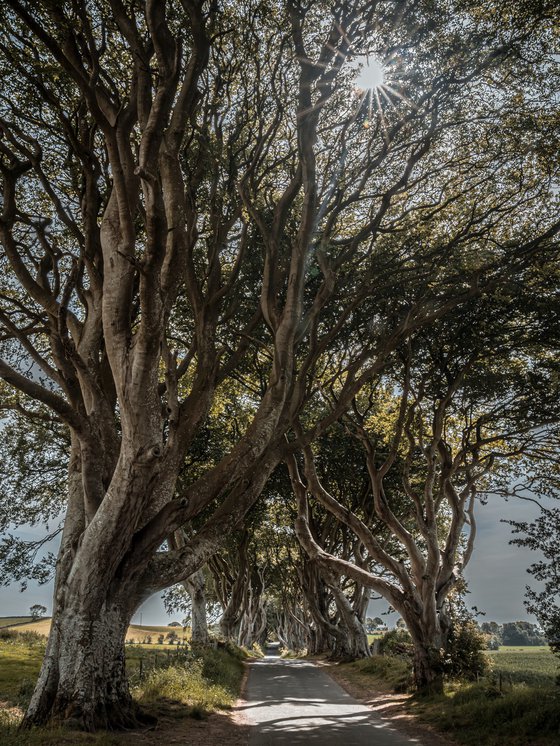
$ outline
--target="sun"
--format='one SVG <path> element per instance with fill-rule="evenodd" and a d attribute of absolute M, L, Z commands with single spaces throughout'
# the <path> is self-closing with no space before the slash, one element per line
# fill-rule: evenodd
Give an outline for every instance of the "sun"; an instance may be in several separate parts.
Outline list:
<path fill-rule="evenodd" d="M 365 63 L 361 68 L 355 82 L 356 88 L 365 91 L 373 89 L 376 89 L 384 84 L 385 75 L 385 71 L 384 67 L 380 61 L 374 57 L 367 57 Z"/>

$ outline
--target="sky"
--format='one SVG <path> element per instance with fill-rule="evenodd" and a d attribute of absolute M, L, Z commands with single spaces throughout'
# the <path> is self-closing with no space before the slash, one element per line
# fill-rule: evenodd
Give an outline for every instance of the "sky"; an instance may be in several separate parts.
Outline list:
<path fill-rule="evenodd" d="M 528 566 L 539 558 L 536 553 L 510 545 L 511 531 L 509 526 L 501 522 L 502 517 L 514 520 L 530 520 L 535 517 L 538 510 L 533 503 L 513 499 L 506 502 L 500 497 L 492 497 L 485 506 L 479 505 L 475 550 L 466 572 L 470 592 L 466 599 L 468 608 L 475 606 L 486 615 L 478 618 L 480 622 L 495 620 L 499 623 L 527 619 L 534 621 L 526 612 L 523 605 L 523 597 L 527 583 L 535 584 L 527 571 Z M 30 582 L 26 591 L 20 592 L 18 583 L 0 589 L 0 616 L 16 616 L 28 614 L 30 606 L 37 603 L 46 606 L 49 615 L 52 609 L 52 583 L 42 586 Z M 175 619 L 179 620 L 180 614 L 170 615 L 165 612 L 159 593 L 145 602 L 133 617 L 133 622 L 147 624 L 164 624 Z M 370 616 L 382 615 L 389 608 L 386 601 L 372 601 L 368 612 Z M 37 537 L 39 528 L 18 532 L 24 538 Z M 390 626 L 394 625 L 397 615 L 393 614 L 386 617 Z"/>

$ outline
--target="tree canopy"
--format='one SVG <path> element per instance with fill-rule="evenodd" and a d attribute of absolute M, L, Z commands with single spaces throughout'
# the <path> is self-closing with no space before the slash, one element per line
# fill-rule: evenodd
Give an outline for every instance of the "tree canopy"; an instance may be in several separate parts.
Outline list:
<path fill-rule="evenodd" d="M 363 389 L 375 389 L 381 375 L 399 368 L 416 341 L 442 328 L 449 339 L 462 312 L 510 293 L 516 281 L 535 288 L 543 278 L 553 292 L 558 244 L 557 60 L 552 53 L 555 3 L 480 3 L 467 0 L 404 0 L 394 3 L 311 0 L 212 2 L 204 0 L 93 0 L 87 1 L 7 0 L 1 8 L 0 178 L 1 182 L 0 375 L 6 386 L 5 408 L 41 428 L 47 417 L 63 432 L 67 474 L 65 493 L 36 511 L 65 510 L 48 653 L 26 717 L 27 726 L 57 717 L 76 719 L 87 728 L 137 723 L 126 682 L 122 644 L 130 615 L 148 595 L 191 577 L 217 552 L 225 536 L 240 526 L 278 464 L 312 454 L 313 443 L 352 410 Z M 382 61 L 384 83 L 364 92 L 356 86 L 358 68 L 372 56 Z M 404 422 L 412 404 L 402 396 Z M 485 325 L 481 313 L 473 312 L 473 323 Z"/>

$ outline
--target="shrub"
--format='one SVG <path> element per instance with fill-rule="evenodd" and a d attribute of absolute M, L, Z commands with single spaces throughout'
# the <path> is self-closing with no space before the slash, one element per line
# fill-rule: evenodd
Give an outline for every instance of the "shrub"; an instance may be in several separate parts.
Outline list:
<path fill-rule="evenodd" d="M 413 649 L 412 638 L 406 629 L 400 628 L 396 628 L 385 633 L 379 640 L 379 653 L 385 655 L 396 656 L 406 658 L 412 658 L 413 654 Z"/>
<path fill-rule="evenodd" d="M 489 661 L 484 652 L 487 647 L 487 640 L 474 621 L 468 620 L 454 623 L 451 628 L 448 638 L 448 643 L 444 661 L 444 673 L 451 678 L 463 678 L 469 680 L 474 680 L 488 672 L 489 668 Z"/>
<path fill-rule="evenodd" d="M 44 645 L 46 640 L 44 636 L 36 632 L 30 631 L 21 632 L 14 630 L 0 628 L 0 640 L 8 642 L 19 643 L 31 646 Z"/>

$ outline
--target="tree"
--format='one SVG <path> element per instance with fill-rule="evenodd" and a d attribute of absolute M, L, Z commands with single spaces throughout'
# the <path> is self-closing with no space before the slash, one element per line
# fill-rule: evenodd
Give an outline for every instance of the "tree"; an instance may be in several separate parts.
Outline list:
<path fill-rule="evenodd" d="M 47 608 L 40 604 L 35 604 L 30 607 L 30 613 L 32 621 L 36 621 L 41 618 L 45 616 L 47 612 Z"/>
<path fill-rule="evenodd" d="M 541 590 L 536 590 L 526 585 L 526 607 L 528 612 L 535 615 L 553 652 L 560 656 L 560 570 L 559 566 L 560 546 L 560 510 L 556 508 L 544 509 L 534 522 L 510 522 L 516 534 L 522 534 L 511 542 L 543 553 L 543 559 L 531 565 L 528 571 L 536 580 L 544 584 Z M 532 643 L 513 643 L 508 644 L 534 644 Z"/>
<path fill-rule="evenodd" d="M 131 615 L 150 594 L 192 577 L 243 519 L 286 450 L 307 446 L 348 408 L 358 390 L 381 371 L 406 338 L 547 252 L 559 227 L 542 162 L 554 151 L 548 93 L 554 81 L 546 51 L 550 30 L 548 7 L 494 14 L 477 6 L 460 14 L 451 2 L 378 6 L 369 2 L 231 3 L 223 11 L 202 0 L 94 0 L 90 3 L 8 0 L 1 8 L 0 176 L 2 184 L 0 310 L 2 356 L 0 375 L 12 391 L 8 404 L 17 416 L 39 423 L 46 413 L 64 430 L 68 445 L 65 518 L 56 570 L 52 628 L 42 669 L 24 721 L 26 726 L 67 718 L 87 728 L 133 726 L 142 718 L 132 703 L 124 669 L 124 638 Z M 230 381 L 242 381 L 250 417 L 227 452 L 189 483 L 180 483 L 179 474 Z M 372 51 L 400 60 L 373 116 L 374 93 L 353 95 L 354 62 Z M 297 443 L 292 425 L 317 393 L 316 377 L 334 370 L 346 380 L 335 408 L 321 419 L 309 420 Z M 187 526 L 190 540 L 173 548 L 173 537 Z M 540 90 L 538 107 L 528 93 Z"/>
<path fill-rule="evenodd" d="M 542 636 L 536 632 L 535 625 L 529 622 L 517 621 L 515 622 L 508 622 L 503 624 L 501 637 L 503 645 L 518 646 L 522 646 L 541 645 L 545 642 Z"/>
<path fill-rule="evenodd" d="M 533 360 L 521 357 L 532 348 L 533 337 L 512 313 L 505 322 L 498 299 L 462 309 L 463 321 L 452 323 L 452 336 L 448 336 L 444 322 L 420 334 L 401 351 L 401 364 L 383 385 L 363 391 L 346 418 L 348 430 L 362 443 L 370 481 L 366 510 L 359 513 L 349 502 L 333 494 L 318 474 L 314 448 L 304 447 L 302 477 L 295 457 L 288 461 L 293 487 L 301 508 L 296 530 L 305 550 L 321 565 L 354 578 L 385 597 L 404 620 L 414 643 L 415 682 L 420 690 L 441 690 L 444 671 L 444 659 L 452 640 L 451 594 L 461 589 L 463 571 L 472 556 L 476 531 L 476 495 L 492 491 L 492 473 L 501 468 L 509 475 L 508 462 L 529 461 L 535 453 L 541 463 L 545 453 L 554 451 L 554 437 L 548 425 L 559 420 L 555 366 L 533 372 Z M 366 552 L 366 561 L 352 562 L 331 552 L 310 530 L 310 497 L 353 531 Z M 381 540 L 378 523 L 391 533 L 398 547 L 389 548 Z M 336 402 L 336 386 L 328 394 Z"/>

